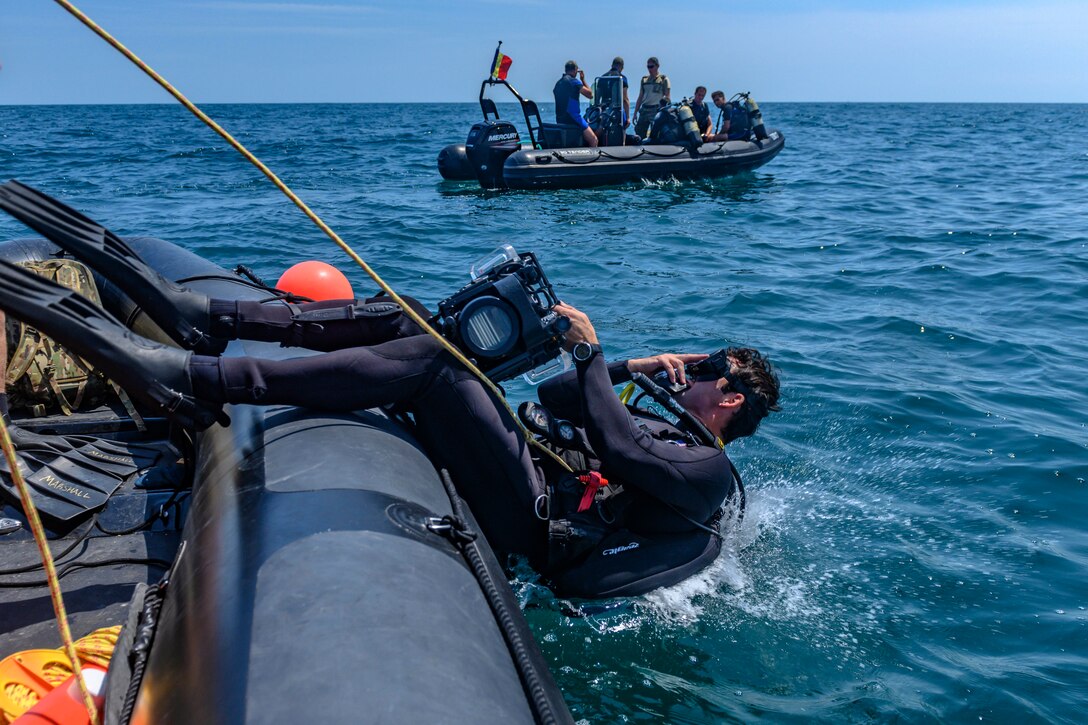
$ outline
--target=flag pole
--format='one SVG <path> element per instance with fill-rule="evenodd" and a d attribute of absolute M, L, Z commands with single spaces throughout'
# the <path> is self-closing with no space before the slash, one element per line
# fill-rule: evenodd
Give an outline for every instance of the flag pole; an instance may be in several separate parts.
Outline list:
<path fill-rule="evenodd" d="M 494 79 L 496 72 L 496 65 L 498 61 L 500 53 L 502 42 L 503 41 L 499 40 L 494 54 L 489 73 L 489 78 Z"/>

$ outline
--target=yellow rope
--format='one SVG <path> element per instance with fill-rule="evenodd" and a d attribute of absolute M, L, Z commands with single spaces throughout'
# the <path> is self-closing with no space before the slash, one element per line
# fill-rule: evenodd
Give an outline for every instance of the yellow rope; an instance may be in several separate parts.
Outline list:
<path fill-rule="evenodd" d="M 12 479 L 19 492 L 23 510 L 28 520 L 45 569 L 52 603 L 65 653 L 72 662 L 73 673 L 76 677 L 83 700 L 92 723 L 98 723 L 97 709 L 84 681 L 78 657 L 69 627 L 61 591 L 52 556 L 41 521 L 27 485 L 23 477 L 7 425 L 0 415 L 0 444 L 8 464 Z"/>
<path fill-rule="evenodd" d="M 479 378 L 486 387 L 491 390 L 506 409 L 528 442 L 552 458 L 569 472 L 571 468 L 558 456 L 537 442 L 506 401 L 502 391 L 491 381 L 454 346 L 437 332 L 419 315 L 333 230 L 269 168 L 230 134 L 189 100 L 164 78 L 120 42 L 67 0 L 54 0 L 62 7 L 122 54 L 169 93 L 187 109 L 214 131 L 256 167 L 343 251 L 374 280 L 385 293 L 402 308 L 405 313 L 424 330 L 438 340 L 442 346 Z"/>

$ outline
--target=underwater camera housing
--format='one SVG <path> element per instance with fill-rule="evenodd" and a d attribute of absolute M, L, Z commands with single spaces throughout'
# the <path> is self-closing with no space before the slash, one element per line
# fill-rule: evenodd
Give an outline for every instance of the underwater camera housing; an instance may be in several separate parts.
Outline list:
<path fill-rule="evenodd" d="M 466 354 L 492 381 L 498 383 L 537 369 L 560 356 L 565 334 L 570 328 L 570 320 L 551 309 L 559 301 L 538 260 L 532 252 L 519 254 L 509 245 L 505 245 L 472 267 L 472 283 L 438 304 L 438 312 L 430 321 L 431 325 Z"/>

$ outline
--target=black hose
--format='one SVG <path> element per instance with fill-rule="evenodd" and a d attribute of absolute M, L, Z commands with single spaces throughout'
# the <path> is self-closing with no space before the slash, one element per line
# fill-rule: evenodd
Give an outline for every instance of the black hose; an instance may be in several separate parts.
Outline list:
<path fill-rule="evenodd" d="M 117 530 L 111 530 L 102 526 L 100 522 L 96 521 L 95 526 L 99 531 L 107 535 L 114 536 L 126 535 L 138 532 L 149 527 L 165 515 L 168 510 L 172 509 L 176 511 L 180 502 L 180 497 L 183 493 L 188 494 L 189 490 L 179 489 L 173 492 L 168 500 L 161 505 L 152 515 L 140 523 L 127 529 Z"/>
<path fill-rule="evenodd" d="M 171 562 L 163 559 L 149 558 L 116 558 L 89 562 L 81 561 L 76 561 L 57 569 L 57 578 L 61 579 L 68 574 L 81 569 L 95 568 L 107 566 L 124 565 L 134 565 L 138 564 L 167 569 L 171 566 Z M 49 585 L 48 579 L 33 580 L 12 582 L 0 582 L 0 589 L 31 588 L 44 587 Z"/>
<path fill-rule="evenodd" d="M 94 514 L 88 521 L 86 527 L 80 535 L 70 544 L 64 549 L 58 553 L 53 554 L 54 561 L 61 559 L 73 550 L 88 537 L 96 524 L 98 515 Z M 43 564 L 40 559 L 35 563 L 8 569 L 0 569 L 0 576 L 25 573 L 43 568 Z"/>
<path fill-rule="evenodd" d="M 561 706 L 555 702 L 544 682 L 551 677 L 527 627 L 513 613 L 520 610 L 505 579 L 497 583 L 481 551 L 478 539 L 460 536 L 450 538 L 460 549 L 470 569 L 476 578 L 504 636 L 523 686 L 530 699 L 536 721 L 542 725 L 554 725 L 560 723 L 574 724 L 564 701 Z M 462 521 L 467 520 L 465 507 L 447 471 L 442 469 L 441 477 L 456 518 Z"/>

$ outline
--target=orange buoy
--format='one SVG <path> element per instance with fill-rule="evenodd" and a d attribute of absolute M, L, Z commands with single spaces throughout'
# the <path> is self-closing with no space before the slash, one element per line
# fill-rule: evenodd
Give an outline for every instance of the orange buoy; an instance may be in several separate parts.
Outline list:
<path fill-rule="evenodd" d="M 350 282 L 341 271 L 329 264 L 314 259 L 295 264 L 282 274 L 276 285 L 278 289 L 315 300 L 329 300 L 354 299 L 354 294 Z"/>

